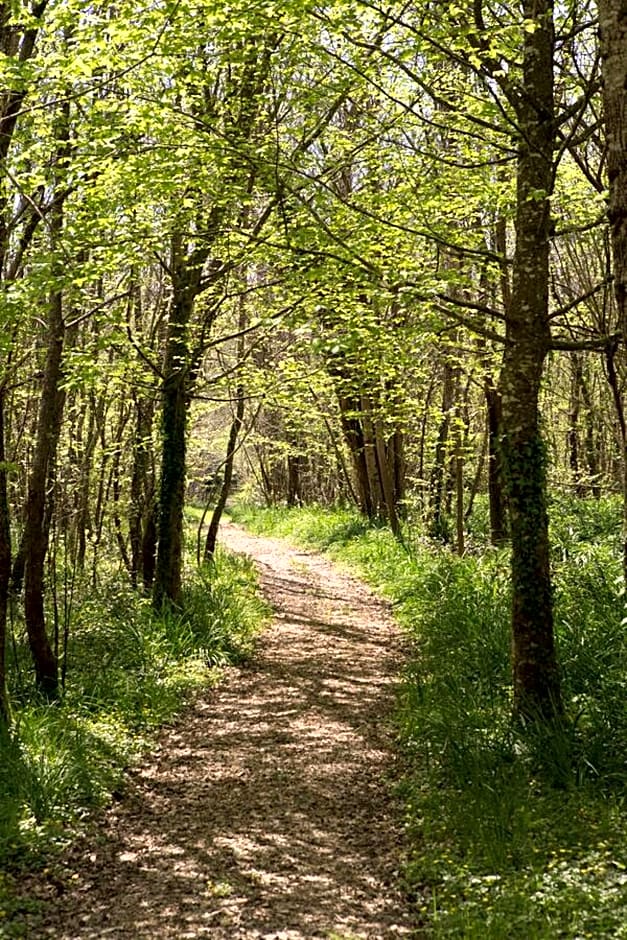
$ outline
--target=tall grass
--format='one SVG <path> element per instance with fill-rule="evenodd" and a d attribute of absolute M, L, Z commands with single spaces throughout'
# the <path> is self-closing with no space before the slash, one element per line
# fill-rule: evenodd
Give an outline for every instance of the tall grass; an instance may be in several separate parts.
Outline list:
<path fill-rule="evenodd" d="M 12 662 L 14 723 L 11 728 L 0 731 L 0 868 L 32 863 L 34 858 L 65 840 L 90 810 L 105 803 L 121 780 L 123 768 L 140 753 L 153 729 L 172 719 L 193 692 L 219 677 L 219 667 L 245 657 L 268 611 L 256 592 L 256 579 L 250 561 L 218 552 L 210 570 L 188 572 L 182 609 L 156 615 L 149 601 L 113 577 L 96 592 L 91 591 L 75 602 L 67 650 L 67 685 L 58 703 L 42 703 L 26 676 L 31 675 L 24 639 L 18 629 L 15 650 L 16 663 Z M 0 911 L 8 906 L 0 885 Z"/>
<path fill-rule="evenodd" d="M 627 937 L 627 638 L 620 556 L 620 508 L 614 500 L 580 501 L 555 498 L 551 507 L 557 640 L 570 722 L 558 728 L 519 729 L 510 721 L 512 696 L 509 657 L 509 589 L 507 552 L 485 547 L 481 505 L 470 541 L 473 553 L 461 559 L 407 531 L 403 548 L 384 527 L 369 527 L 351 513 L 307 509 L 298 511 L 237 509 L 237 516 L 258 530 L 286 535 L 329 550 L 336 558 L 349 563 L 391 599 L 395 613 L 410 639 L 411 654 L 398 702 L 398 737 L 408 768 L 402 787 L 407 838 L 406 887 L 415 903 L 422 934 L 434 937 L 523 938 Z"/>

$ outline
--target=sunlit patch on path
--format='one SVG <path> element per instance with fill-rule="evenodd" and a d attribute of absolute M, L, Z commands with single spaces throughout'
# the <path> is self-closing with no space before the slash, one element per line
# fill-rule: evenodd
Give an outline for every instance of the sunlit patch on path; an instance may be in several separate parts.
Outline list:
<path fill-rule="evenodd" d="M 384 606 L 364 587 L 316 555 L 296 551 L 282 541 L 253 537 L 229 524 L 222 538 L 231 549 L 252 554 L 259 564 L 263 587 L 276 614 L 273 626 L 262 636 L 253 660 L 191 708 L 177 726 L 162 733 L 158 749 L 131 776 L 126 796 L 108 812 L 98 843 L 74 856 L 75 879 L 52 903 L 40 935 L 58 938 L 191 938 L 209 936 L 226 940 L 307 940 L 311 938 L 389 938 L 411 935 L 410 917 L 395 881 L 402 851 L 390 795 L 393 766 L 389 720 L 395 678 L 400 667 L 399 639 Z"/>

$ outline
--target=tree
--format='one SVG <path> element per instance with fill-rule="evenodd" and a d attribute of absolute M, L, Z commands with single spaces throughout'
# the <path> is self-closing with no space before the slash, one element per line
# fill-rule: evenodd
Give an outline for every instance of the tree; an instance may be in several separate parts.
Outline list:
<path fill-rule="evenodd" d="M 503 342 L 504 354 L 499 386 L 501 401 L 501 443 L 509 506 L 512 547 L 512 650 L 515 712 L 524 719 L 552 719 L 563 712 L 554 642 L 546 493 L 545 448 L 540 428 L 539 395 L 545 360 L 550 349 L 569 345 L 551 334 L 556 315 L 549 307 L 549 256 L 554 224 L 551 218 L 551 196 L 560 163 L 580 127 L 594 83 L 589 81 L 578 98 L 572 81 L 556 115 L 553 71 L 558 64 L 552 3 L 523 2 L 520 15 L 475 3 L 472 14 L 455 4 L 447 5 L 438 21 L 418 18 L 402 5 L 385 11 L 365 0 L 363 6 L 378 13 L 390 26 L 392 36 L 381 53 L 386 63 L 393 63 L 409 85 L 407 112 L 420 116 L 427 126 L 444 127 L 467 143 L 441 159 L 443 164 L 473 163 L 478 171 L 464 173 L 467 194 L 473 177 L 483 189 L 483 204 L 495 198 L 503 175 L 497 170 L 516 154 L 516 194 L 513 217 L 516 235 L 511 288 L 504 311 L 497 318 L 506 325 L 502 336 L 480 317 L 499 313 L 472 297 L 479 262 L 502 270 L 509 260 L 497 252 L 483 249 L 468 235 L 479 228 L 485 213 L 478 204 L 466 230 L 456 222 L 446 230 L 431 224 L 432 235 L 448 248 L 453 244 L 464 261 L 456 279 L 465 287 L 465 296 L 447 288 L 438 292 L 438 309 L 479 334 Z M 570 20 L 565 16 L 561 46 L 567 52 L 574 47 Z M 448 62 L 448 75 L 441 68 L 424 69 L 424 61 Z M 411 56 L 409 41 L 418 45 Z"/>
<path fill-rule="evenodd" d="M 33 5 L 30 25 L 23 29 L 13 18 L 11 4 L 0 3 L 0 48 L 7 70 L 0 95 L 0 217 L 0 291 L 5 292 L 7 281 L 13 280 L 18 273 L 25 252 L 42 215 L 35 199 L 30 201 L 30 211 L 26 212 L 26 221 L 11 258 L 12 239 L 19 221 L 12 211 L 7 170 L 7 163 L 16 128 L 29 89 L 29 82 L 23 77 L 34 54 L 39 30 L 39 21 L 43 16 L 48 5 L 46 0 Z M 7 710 L 5 695 L 5 660 L 6 622 L 11 563 L 11 536 L 9 504 L 7 494 L 7 476 L 4 410 L 6 402 L 7 373 L 0 381 L 0 695 L 0 710 L 6 718 Z M 45 643 L 43 642 L 40 674 L 45 685 L 44 676 L 50 673 L 54 686 L 54 673 Z"/>
<path fill-rule="evenodd" d="M 627 343 L 627 91 L 626 87 L 627 63 L 627 9 L 616 0 L 599 0 L 599 19 L 603 76 L 603 95 L 606 139 L 607 143 L 607 173 L 609 185 L 609 198 L 608 217 L 610 222 L 614 294 L 617 308 L 618 326 L 623 344 Z M 627 584 L 627 429 L 623 407 L 615 376 L 613 384 L 621 428 L 624 507 L 623 532 L 623 574 Z M 607 363 L 613 367 L 611 358 Z"/>
<path fill-rule="evenodd" d="M 501 380 L 503 444 L 512 544 L 512 648 L 515 711 L 523 718 L 552 718 L 563 711 L 554 640 L 546 492 L 545 449 L 539 425 L 539 394 L 545 358 L 551 346 L 549 310 L 549 247 L 551 231 L 550 200 L 554 179 L 555 121 L 553 75 L 555 42 L 551 0 L 525 0 L 522 15 L 532 28 L 524 33 L 522 56 L 523 85 L 513 99 L 520 131 L 517 162 L 516 245 L 513 266 L 511 303 L 507 312 L 506 341 Z"/>
<path fill-rule="evenodd" d="M 158 552 L 153 594 L 155 605 L 180 603 L 188 409 L 191 401 L 203 348 L 220 306 L 210 294 L 236 263 L 231 257 L 212 256 L 224 235 L 228 220 L 242 218 L 242 203 L 252 195 L 257 169 L 248 152 L 263 126 L 261 118 L 271 58 L 277 39 L 271 31 L 261 38 L 251 33 L 243 39 L 234 38 L 222 53 L 225 59 L 213 58 L 210 69 L 198 83 L 186 80 L 187 103 L 192 121 L 211 127 L 216 122 L 230 154 L 225 171 L 211 182 L 209 192 L 197 186 L 187 193 L 187 200 L 192 206 L 190 237 L 178 232 L 173 236 L 171 255 L 167 268 L 171 278 L 172 290 L 163 367 L 162 400 L 162 448 L 159 499 Z M 194 313 L 200 294 L 208 294 L 197 338 L 192 333 Z M 214 51 L 204 47 L 199 51 L 202 60 Z"/>
<path fill-rule="evenodd" d="M 57 654 L 51 645 L 46 628 L 44 601 L 44 566 L 48 548 L 49 530 L 52 511 L 50 504 L 58 444 L 61 432 L 66 391 L 62 388 L 63 360 L 68 335 L 76 331 L 66 331 L 62 277 L 61 242 L 64 221 L 63 206 L 67 193 L 65 176 L 68 168 L 70 123 L 70 108 L 67 100 L 62 106 L 58 121 L 55 173 L 49 217 L 50 245 L 49 250 L 52 261 L 51 279 L 54 283 L 49 293 L 46 329 L 46 352 L 38 414 L 35 447 L 28 487 L 25 520 L 20 553 L 24 560 L 24 607 L 26 624 L 38 687 L 49 697 L 57 696 L 59 680 Z"/>

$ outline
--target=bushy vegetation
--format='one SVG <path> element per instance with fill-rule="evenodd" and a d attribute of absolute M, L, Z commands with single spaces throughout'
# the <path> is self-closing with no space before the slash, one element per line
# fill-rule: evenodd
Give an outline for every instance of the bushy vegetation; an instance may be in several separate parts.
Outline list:
<path fill-rule="evenodd" d="M 0 869 L 16 872 L 65 843 L 93 809 L 106 803 L 114 789 L 122 785 L 122 770 L 142 752 L 155 729 L 173 718 L 194 691 L 220 677 L 220 667 L 245 657 L 268 610 L 257 595 L 253 565 L 246 559 L 218 552 L 210 568 L 188 570 L 183 604 L 180 611 L 168 610 L 157 616 L 150 601 L 113 575 L 75 602 L 68 633 L 65 689 L 59 701 L 50 705 L 37 697 L 30 675 L 26 645 L 16 622 L 16 641 L 13 650 L 13 725 L 0 736 Z M 11 875 L 0 881 L 0 919 L 12 912 Z"/>
<path fill-rule="evenodd" d="M 255 529 L 291 537 L 329 550 L 337 558 L 350 563 L 391 599 L 396 614 L 411 640 L 411 656 L 399 696 L 397 721 L 408 769 L 402 787 L 409 850 L 404 873 L 426 935 L 436 937 L 523 938 L 627 937 L 627 686 L 627 638 L 620 555 L 620 505 L 615 499 L 573 501 L 554 497 L 551 508 L 557 634 L 568 717 L 559 727 L 521 728 L 512 724 L 509 644 L 508 550 L 483 549 L 460 558 L 408 531 L 403 547 L 385 528 L 369 527 L 348 511 L 238 509 L 237 516 Z M 482 544 L 482 514 L 479 506 L 471 544 Z"/>

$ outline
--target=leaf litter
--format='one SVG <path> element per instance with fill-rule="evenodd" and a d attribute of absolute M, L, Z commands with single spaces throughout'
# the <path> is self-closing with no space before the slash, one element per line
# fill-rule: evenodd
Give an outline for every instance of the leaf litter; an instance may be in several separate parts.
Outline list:
<path fill-rule="evenodd" d="M 283 540 L 253 536 L 233 524 L 225 524 L 221 536 L 228 549 L 252 555 L 259 569 L 262 589 L 276 614 L 246 666 L 229 669 L 224 682 L 198 698 L 174 726 L 164 729 L 154 750 L 127 774 L 124 790 L 94 828 L 73 846 L 64 860 L 63 876 L 29 878 L 28 891 L 44 903 L 31 937 L 52 937 L 56 940 L 182 938 L 212 937 L 218 940 L 370 940 L 414 936 L 411 911 L 398 883 L 404 840 L 392 789 L 397 775 L 391 719 L 396 682 L 403 660 L 401 637 L 384 603 L 365 586 L 317 554 L 299 550 Z"/>

